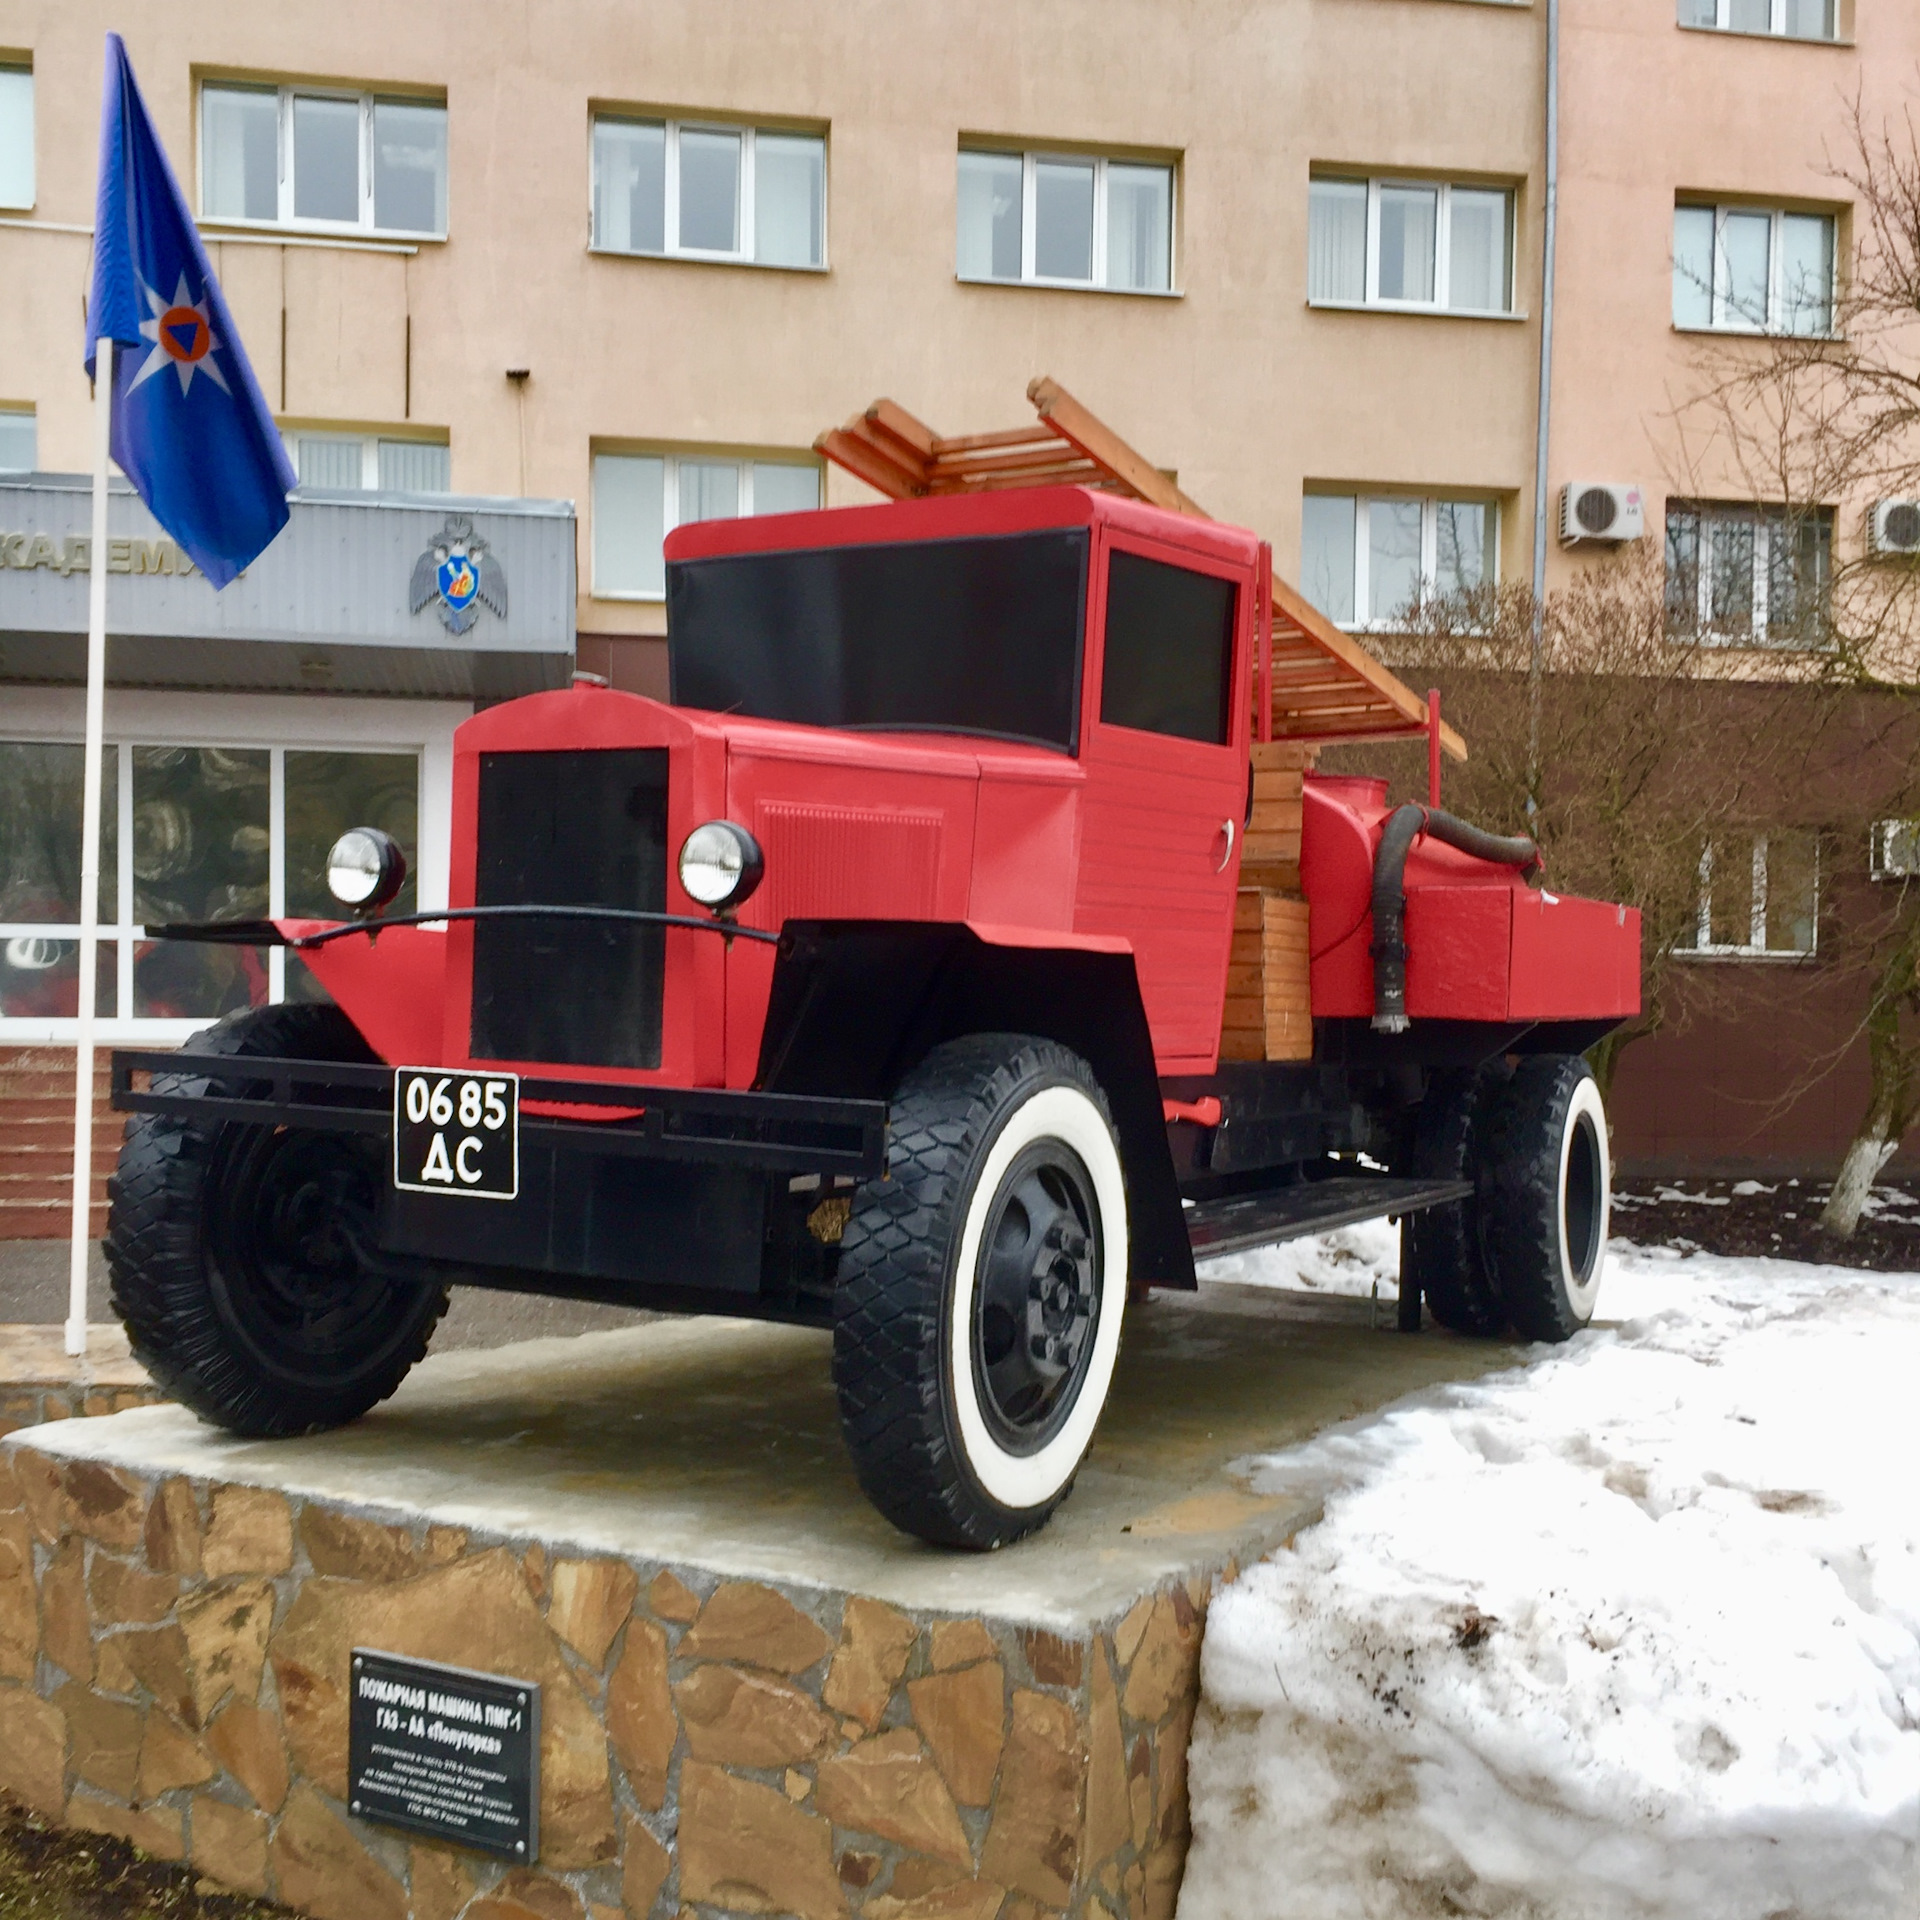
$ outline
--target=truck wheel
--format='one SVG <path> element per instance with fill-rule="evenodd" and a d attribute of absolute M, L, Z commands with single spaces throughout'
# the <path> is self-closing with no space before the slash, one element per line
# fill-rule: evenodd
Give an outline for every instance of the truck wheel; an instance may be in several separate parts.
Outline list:
<path fill-rule="evenodd" d="M 1480 1201 L 1489 1260 L 1509 1317 L 1524 1337 L 1563 1342 L 1588 1323 L 1594 1310 L 1608 1230 L 1610 1163 L 1604 1106 L 1592 1073 L 1580 1057 L 1542 1055 L 1525 1058 L 1488 1109 Z"/>
<path fill-rule="evenodd" d="M 1018 1035 L 978 1035 L 940 1046 L 906 1077 L 890 1104 L 888 1173 L 858 1190 L 842 1241 L 836 1296 L 834 1374 L 844 1432 L 864 1490 L 895 1526 L 936 1544 L 983 1549 L 1006 1544 L 1040 1527 L 1068 1492 L 1106 1399 L 1117 1354 L 1129 1263 L 1124 1177 L 1106 1099 L 1086 1062 L 1054 1042 Z"/>
<path fill-rule="evenodd" d="M 346 1424 L 388 1396 L 420 1356 L 447 1304 L 447 1276 L 421 1263 L 378 1253 L 374 1226 L 387 1168 L 379 1137 L 227 1122 L 189 1123 L 169 1114 L 136 1114 L 129 1123 L 110 1193 L 106 1255 L 115 1310 L 127 1328 L 134 1353 L 162 1388 L 208 1420 L 243 1436 L 278 1437 Z M 235 1015 L 189 1041 L 192 1052 L 367 1063 L 376 1059 L 342 1011 L 329 1005 L 283 1005 Z"/>
<path fill-rule="evenodd" d="M 1406 1216 L 1402 1224 L 1402 1287 L 1417 1287 L 1440 1326 L 1465 1335 L 1488 1337 L 1505 1331 L 1508 1314 L 1490 1268 L 1481 1230 L 1481 1211 L 1477 1195 Z M 1477 1182 L 1479 1174 L 1480 1144 L 1487 1104 L 1500 1090 L 1496 1076 L 1484 1070 L 1437 1075 L 1416 1115 L 1414 1144 L 1409 1171 L 1412 1177 Z"/>

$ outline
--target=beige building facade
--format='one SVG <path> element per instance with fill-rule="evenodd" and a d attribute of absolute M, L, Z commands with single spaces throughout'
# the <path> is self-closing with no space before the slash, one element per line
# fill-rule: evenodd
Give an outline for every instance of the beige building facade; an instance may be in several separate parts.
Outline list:
<path fill-rule="evenodd" d="M 811 454 L 814 435 L 883 393 L 947 433 L 1019 423 L 1028 378 L 1053 374 L 1213 511 L 1270 537 L 1279 567 L 1348 624 L 1383 622 L 1411 593 L 1533 576 L 1547 166 L 1547 0 L 980 0 L 965 6 L 810 0 L 397 7 L 351 0 L 316 9 L 0 0 L 0 467 L 86 468 L 90 395 L 80 367 L 104 32 L 121 31 L 260 378 L 309 484 L 575 502 L 578 662 L 640 691 L 665 691 L 658 540 L 677 519 L 869 495 Z M 1832 176 L 1856 93 L 1870 116 L 1900 106 L 1920 69 L 1920 9 L 1855 0 L 1562 0 L 1547 580 L 1620 551 L 1557 538 L 1569 481 L 1640 489 L 1650 544 L 1678 498 L 1709 545 L 1718 510 L 1765 519 L 1720 450 L 1675 422 L 1703 349 L 1736 332 L 1826 325 L 1854 240 L 1850 191 Z M 415 749 L 427 789 L 442 779 L 455 703 L 386 701 L 209 686 L 194 693 L 115 691 L 121 738 L 185 745 L 238 739 Z M 8 680 L 0 659 L 0 742 L 78 739 L 77 694 Z M 0 977 L 0 1040 L 59 1040 L 61 1020 L 10 1014 Z M 1866 502 L 1838 501 L 1828 537 L 1841 551 L 1863 539 Z M 129 1036 L 186 1025 L 125 1005 Z M 0 940 L 30 923 L 0 897 Z"/>

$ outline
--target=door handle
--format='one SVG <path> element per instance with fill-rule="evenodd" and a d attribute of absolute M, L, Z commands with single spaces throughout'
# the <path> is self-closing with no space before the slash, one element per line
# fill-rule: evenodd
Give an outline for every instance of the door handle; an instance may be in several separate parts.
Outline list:
<path fill-rule="evenodd" d="M 1235 842 L 1236 829 L 1234 821 L 1229 817 L 1223 821 L 1222 827 L 1226 840 L 1226 847 L 1222 857 L 1215 870 L 1217 874 L 1224 871 L 1231 859 Z"/>

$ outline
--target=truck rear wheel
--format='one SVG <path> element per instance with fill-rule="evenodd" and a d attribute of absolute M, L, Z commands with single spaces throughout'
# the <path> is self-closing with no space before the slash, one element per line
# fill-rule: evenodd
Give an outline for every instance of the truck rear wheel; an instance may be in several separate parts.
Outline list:
<path fill-rule="evenodd" d="M 447 1302 L 447 1277 L 422 1263 L 379 1254 L 374 1230 L 387 1168 L 379 1137 L 227 1122 L 191 1124 L 163 1114 L 137 1114 L 130 1121 L 111 1188 L 106 1255 L 115 1309 L 128 1331 L 134 1353 L 162 1388 L 208 1420 L 243 1436 L 278 1437 L 346 1424 L 388 1396 L 422 1355 Z M 188 1042 L 191 1052 L 367 1063 L 376 1059 L 340 1008 L 288 1004 L 233 1016 Z"/>
<path fill-rule="evenodd" d="M 1521 1335 L 1538 1340 L 1564 1342 L 1588 1323 L 1594 1312 L 1608 1230 L 1610 1163 L 1604 1105 L 1591 1071 L 1579 1056 L 1540 1055 L 1524 1058 L 1488 1109 L 1479 1199 L 1490 1263 L 1509 1317 Z"/>
<path fill-rule="evenodd" d="M 842 1241 L 836 1295 L 834 1371 L 844 1433 L 864 1490 L 895 1526 L 936 1544 L 984 1549 L 1003 1545 L 1039 1528 L 1063 1499 L 1085 1454 L 1111 1384 L 1126 1293 L 1128 1242 L 1124 1177 L 1107 1103 L 1087 1063 L 1056 1043 L 1019 1035 L 977 1035 L 939 1047 L 906 1077 L 890 1105 L 888 1173 L 858 1190 Z"/>
<path fill-rule="evenodd" d="M 1482 1212 L 1478 1194 L 1409 1215 L 1402 1222 L 1401 1285 L 1419 1290 L 1438 1324 L 1452 1331 L 1478 1337 L 1496 1336 L 1506 1329 L 1508 1313 L 1489 1264 L 1481 1226 Z M 1489 1102 L 1500 1093 L 1497 1073 L 1477 1070 L 1438 1075 L 1417 1113 L 1409 1173 L 1418 1179 L 1478 1181 L 1481 1141 Z"/>

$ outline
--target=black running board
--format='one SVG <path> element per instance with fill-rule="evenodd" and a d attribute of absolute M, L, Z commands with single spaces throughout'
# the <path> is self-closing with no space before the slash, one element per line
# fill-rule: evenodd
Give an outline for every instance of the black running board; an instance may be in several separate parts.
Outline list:
<path fill-rule="evenodd" d="M 1196 1260 L 1244 1251 L 1383 1217 L 1398 1217 L 1465 1198 L 1474 1191 L 1470 1182 L 1428 1181 L 1377 1176 L 1352 1176 L 1307 1182 L 1198 1203 L 1184 1211 L 1189 1238 Z"/>

